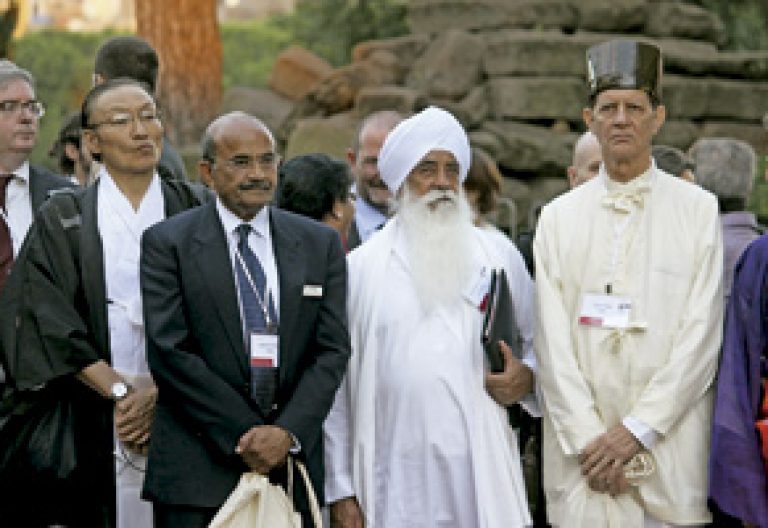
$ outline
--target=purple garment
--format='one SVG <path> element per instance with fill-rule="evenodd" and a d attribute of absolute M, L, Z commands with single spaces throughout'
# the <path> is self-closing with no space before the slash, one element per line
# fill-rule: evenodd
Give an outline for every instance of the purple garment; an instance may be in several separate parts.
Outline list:
<path fill-rule="evenodd" d="M 724 291 L 726 300 L 729 298 L 732 288 L 734 269 L 739 259 L 743 252 L 750 243 L 760 236 L 755 215 L 749 212 L 739 211 L 735 212 L 724 213 L 720 215 L 722 229 L 724 248 Z"/>
<path fill-rule="evenodd" d="M 717 381 L 717 393 L 714 412 L 710 464 L 709 496 L 725 513 L 762 528 L 768 528 L 768 479 L 760 452 L 760 441 L 755 425 L 761 397 L 761 377 L 766 375 L 763 355 L 768 343 L 768 235 L 759 238 L 748 247 L 736 267 L 733 289 L 726 313 L 724 340 L 720 368 Z"/>

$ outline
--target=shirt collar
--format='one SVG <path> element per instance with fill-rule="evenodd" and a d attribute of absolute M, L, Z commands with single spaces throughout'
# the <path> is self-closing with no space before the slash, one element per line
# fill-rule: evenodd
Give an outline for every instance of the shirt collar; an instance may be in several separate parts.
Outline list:
<path fill-rule="evenodd" d="M 639 187 L 650 186 L 655 179 L 657 170 L 655 160 L 651 157 L 651 163 L 648 169 L 638 176 L 628 182 L 624 183 L 613 180 L 608 175 L 605 168 L 605 164 L 601 163 L 598 176 L 603 182 L 607 191 L 619 191 L 630 192 Z"/>
<path fill-rule="evenodd" d="M 249 221 L 245 221 L 237 216 L 225 206 L 218 196 L 216 198 L 216 207 L 224 229 L 228 235 L 232 235 L 238 226 L 244 223 L 250 224 L 254 232 L 258 233 L 265 238 L 269 238 L 269 206 L 265 206 Z"/>
<path fill-rule="evenodd" d="M 23 181 L 27 186 L 29 183 L 30 175 L 29 162 L 25 161 L 23 164 L 13 171 L 11 171 L 15 178 Z"/>
<path fill-rule="evenodd" d="M 357 225 L 358 231 L 363 239 L 368 237 L 363 237 L 363 235 L 374 231 L 381 225 L 387 221 L 387 217 L 361 197 L 358 196 L 355 203 L 356 212 L 355 213 L 355 220 Z"/>

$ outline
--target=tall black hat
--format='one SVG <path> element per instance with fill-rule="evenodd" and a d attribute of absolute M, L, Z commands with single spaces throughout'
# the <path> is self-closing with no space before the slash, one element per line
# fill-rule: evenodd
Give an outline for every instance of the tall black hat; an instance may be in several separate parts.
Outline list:
<path fill-rule="evenodd" d="M 587 51 L 587 76 L 591 98 L 605 90 L 612 89 L 638 89 L 646 91 L 652 100 L 659 101 L 661 97 L 662 62 L 660 49 L 653 44 L 631 40 L 613 40 L 590 47 Z"/>

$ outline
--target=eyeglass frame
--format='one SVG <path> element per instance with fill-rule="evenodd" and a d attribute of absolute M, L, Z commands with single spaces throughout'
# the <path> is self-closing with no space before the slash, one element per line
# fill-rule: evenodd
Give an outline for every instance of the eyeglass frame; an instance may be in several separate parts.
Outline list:
<path fill-rule="evenodd" d="M 282 157 L 276 152 L 267 152 L 257 156 L 236 155 L 231 158 L 223 160 L 223 165 L 235 172 L 243 172 L 251 169 L 258 164 L 259 168 L 263 172 L 276 171 Z M 214 166 L 218 163 L 216 158 L 207 157 L 202 160 Z M 248 160 L 243 164 L 238 164 L 238 159 Z M 267 156 L 272 158 L 268 161 L 264 161 Z"/>
<path fill-rule="evenodd" d="M 94 123 L 90 123 L 84 128 L 93 130 L 100 126 L 112 126 L 118 128 L 126 128 L 138 122 L 146 126 L 151 123 L 161 125 L 162 113 L 160 109 L 154 108 L 151 110 L 153 113 L 152 117 L 142 118 L 141 113 L 150 109 L 141 110 L 137 112 L 127 112 L 129 111 L 116 112 L 110 116 L 109 120 Z M 115 116 L 121 117 L 125 116 L 127 120 L 124 122 L 115 121 Z"/>
<path fill-rule="evenodd" d="M 36 99 L 32 99 L 24 101 L 17 99 L 0 100 L 0 115 L 14 115 L 19 113 L 20 111 L 25 110 L 29 111 L 36 119 L 42 118 L 45 114 L 46 110 L 44 104 L 40 101 Z M 33 111 L 32 105 L 39 107 L 39 111 Z M 11 107 L 6 108 L 7 104 Z"/>

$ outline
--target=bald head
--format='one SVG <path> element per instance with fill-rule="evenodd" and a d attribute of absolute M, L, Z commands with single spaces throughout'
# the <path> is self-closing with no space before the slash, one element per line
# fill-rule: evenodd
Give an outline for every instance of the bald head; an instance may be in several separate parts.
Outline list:
<path fill-rule="evenodd" d="M 205 132 L 201 143 L 202 157 L 203 160 L 212 161 L 216 158 L 216 143 L 223 130 L 227 130 L 233 127 L 238 127 L 242 125 L 254 127 L 262 131 L 270 140 L 274 148 L 275 141 L 271 132 L 265 124 L 259 119 L 251 115 L 241 111 L 233 111 L 217 118 L 208 125 Z"/>
<path fill-rule="evenodd" d="M 570 187 L 574 188 L 584 183 L 597 175 L 602 158 L 601 148 L 596 136 L 592 132 L 587 131 L 578 139 L 574 147 L 572 164 L 567 169 L 567 173 Z"/>

